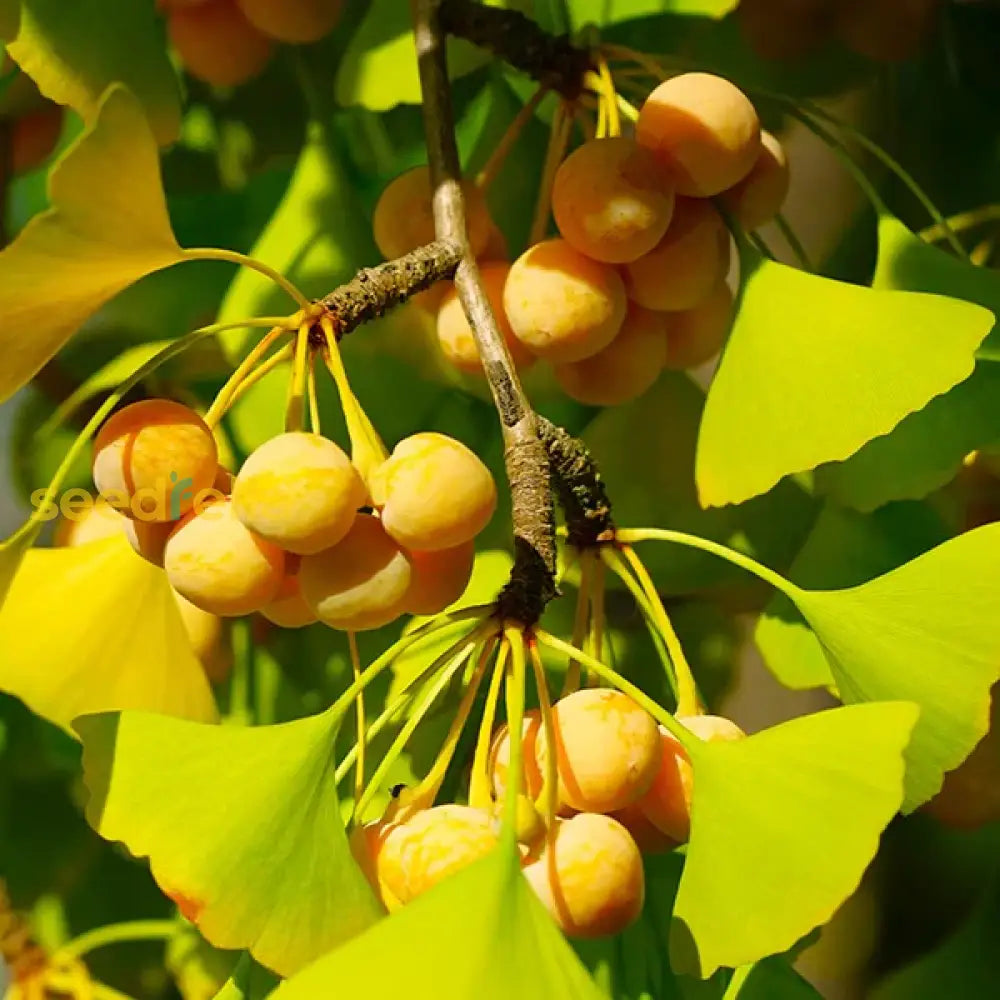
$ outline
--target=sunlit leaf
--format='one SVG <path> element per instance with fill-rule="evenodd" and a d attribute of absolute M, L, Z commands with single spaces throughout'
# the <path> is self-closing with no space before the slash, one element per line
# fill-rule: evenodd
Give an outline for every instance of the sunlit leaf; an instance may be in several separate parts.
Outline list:
<path fill-rule="evenodd" d="M 734 327 L 708 396 L 698 444 L 696 476 L 701 503 L 714 506 L 740 502 L 768 490 L 785 476 L 844 459 L 973 373 L 974 352 L 994 324 L 993 314 L 980 306 L 941 296 L 870 289 L 820 277 L 748 254 L 743 265 L 749 269 Z"/>
<path fill-rule="evenodd" d="M 919 704 L 921 715 L 908 750 L 904 811 L 911 811 L 938 791 L 945 772 L 958 766 L 985 734 L 989 724 L 990 688 L 1000 677 L 1000 577 L 995 570 L 1000 558 L 1000 524 L 992 524 L 956 537 L 885 575 L 851 589 L 814 591 L 795 589 L 788 592 L 825 649 L 840 696 L 846 703 L 904 699 Z"/>
<path fill-rule="evenodd" d="M 902 702 L 838 708 L 799 718 L 735 743 L 699 743 L 690 750 L 695 776 L 691 840 L 676 902 L 670 950 L 673 968 L 706 977 L 720 967 L 734 967 L 785 951 L 815 927 L 827 921 L 857 885 L 878 847 L 880 834 L 900 806 L 903 790 L 903 753 L 918 713 L 916 706 Z"/>
<path fill-rule="evenodd" d="M 2 608 L 14 579 L 25 557 L 33 542 L 37 532 L 32 532 L 14 542 L 4 542 L 0 547 L 0 610 Z"/>
<path fill-rule="evenodd" d="M 167 144 L 177 139 L 181 119 L 178 80 L 167 57 L 162 30 L 152 3 L 129 0 L 20 0 L 20 25 L 12 18 L 14 4 L 0 14 L 0 34 L 9 41 L 8 50 L 12 58 L 32 77 L 45 97 L 72 107 L 90 124 L 98 118 L 104 90 L 114 83 L 123 83 L 137 97 L 159 143 Z"/>
<path fill-rule="evenodd" d="M 948 535 L 942 523 L 929 508 L 917 503 L 902 503 L 888 506 L 868 517 L 829 503 L 824 507 L 804 545 L 786 574 L 795 584 L 814 590 L 853 587 L 893 569 L 946 539 Z M 763 611 L 754 633 L 754 640 L 771 672 L 786 686 L 797 689 L 836 685 L 827 658 L 822 647 L 791 600 L 785 594 L 776 594 Z"/>
<path fill-rule="evenodd" d="M 696 15 L 720 19 L 738 6 L 738 0 L 568 0 L 566 5 L 575 28 L 590 24 L 610 26 L 632 19 L 666 13 Z"/>
<path fill-rule="evenodd" d="M 818 486 L 842 502 L 866 511 L 892 500 L 922 497 L 947 483 L 957 472 L 965 455 L 975 449 L 1000 439 L 1000 409 L 995 405 L 1000 389 L 1000 369 L 994 362 L 981 360 L 971 376 L 905 419 L 889 434 L 871 441 L 846 461 L 818 470 Z M 924 242 L 891 216 L 883 215 L 879 223 L 879 254 L 872 287 L 942 294 L 980 304 L 1000 316 L 1000 273 L 972 265 Z M 996 332 L 985 340 L 980 351 L 996 350 Z"/>
<path fill-rule="evenodd" d="M 137 557 L 123 535 L 72 548 L 34 549 L 27 553 L 0 609 L 0 689 L 19 697 L 36 713 L 69 731 L 72 720 L 81 714 L 124 709 L 139 709 L 210 722 L 217 717 L 215 702 L 202 667 L 192 651 L 174 596 L 162 570 Z"/>
<path fill-rule="evenodd" d="M 0 255 L 0 314 L 4 317 L 0 346 L 4 361 L 0 374 L 0 401 L 9 397 L 61 348 L 88 316 L 118 292 L 147 273 L 178 263 L 184 257 L 172 234 L 160 181 L 157 145 L 137 102 L 126 89 L 116 85 L 104 97 L 94 122 L 56 166 L 50 176 L 51 209 L 34 218 Z"/>
<path fill-rule="evenodd" d="M 84 744 L 84 777 L 90 796 L 86 818 L 104 838 L 123 842 L 135 856 L 148 857 L 154 878 L 210 942 L 220 948 L 244 948 L 268 968 L 286 976 L 374 923 L 383 911 L 350 853 L 333 776 L 335 737 L 342 715 L 338 710 L 279 725 L 249 728 L 209 726 L 137 712 L 89 716 L 75 722 Z"/>
<path fill-rule="evenodd" d="M 512 845 L 505 843 L 492 854 L 445 881 L 347 945 L 326 956 L 277 988 L 274 1000 L 308 1000 L 327 995 L 363 996 L 371 1000 L 395 1000 L 403 990 L 408 1000 L 467 1000 L 470 996 L 490 1000 L 598 1000 L 602 995 L 519 872 L 518 857 Z"/>

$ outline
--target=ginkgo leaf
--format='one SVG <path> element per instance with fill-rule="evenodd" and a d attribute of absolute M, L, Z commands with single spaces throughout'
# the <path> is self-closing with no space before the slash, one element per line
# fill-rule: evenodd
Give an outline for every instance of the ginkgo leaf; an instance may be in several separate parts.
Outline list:
<path fill-rule="evenodd" d="M 185 259 L 171 232 L 160 176 L 157 145 L 137 101 L 125 88 L 115 85 L 104 96 L 94 122 L 53 169 L 49 182 L 52 207 L 32 220 L 0 255 L 0 313 L 4 318 L 0 341 L 4 363 L 0 371 L 0 403 L 28 381 L 66 342 L 89 315 L 117 293 L 146 274 Z"/>
<path fill-rule="evenodd" d="M 89 794 L 87 820 L 105 839 L 123 842 L 133 855 L 149 858 L 153 877 L 210 942 L 220 948 L 246 949 L 264 966 L 287 976 L 368 927 L 384 913 L 351 854 L 343 824 L 334 773 L 334 743 L 343 713 L 340 708 L 285 724 L 257 727 L 211 726 L 137 712 L 88 716 L 74 723 L 84 743 L 84 778 Z"/>
<path fill-rule="evenodd" d="M 698 442 L 696 478 L 701 503 L 711 506 L 738 503 L 771 489 L 783 477 L 847 458 L 872 439 L 891 431 L 902 419 L 972 374 L 975 350 L 993 327 L 994 314 L 981 306 L 942 296 L 871 289 L 820 277 L 762 258 L 747 250 L 742 264 L 747 274 L 735 322 L 718 371 L 709 390 Z"/>
<path fill-rule="evenodd" d="M 670 948 L 673 969 L 706 977 L 721 967 L 735 967 L 787 950 L 800 938 L 827 920 L 856 887 L 878 848 L 880 835 L 900 806 L 903 794 L 904 752 L 918 714 L 917 706 L 903 702 L 837 708 L 793 720 L 737 742 L 693 743 L 690 752 L 695 778 L 691 836 L 675 907 Z"/>
<path fill-rule="evenodd" d="M 749 966 L 744 966 L 736 970 L 722 1000 L 822 1000 L 821 994 L 797 972 L 785 958 L 776 956 L 762 960 Z"/>
<path fill-rule="evenodd" d="M 0 36 L 8 41 L 7 52 L 35 82 L 41 92 L 55 102 L 73 107 L 88 124 L 96 120 L 105 90 L 112 84 L 120 81 L 136 95 L 159 143 L 165 145 L 177 139 L 181 122 L 180 97 L 177 76 L 170 64 L 153 4 L 124 0 L 110 4 L 107 0 L 20 0 L 20 11 L 0 11 Z"/>
<path fill-rule="evenodd" d="M 613 25 L 632 19 L 666 13 L 696 15 L 720 19 L 737 7 L 738 0 L 568 0 L 567 7 L 574 27 L 579 28 L 586 24 Z"/>
<path fill-rule="evenodd" d="M 7 541 L 0 545 L 0 610 L 2 608 L 12 583 L 25 556 L 37 535 L 36 530 L 12 541 Z"/>
<path fill-rule="evenodd" d="M 133 708 L 211 722 L 218 718 L 214 698 L 202 667 L 193 652 L 165 572 L 135 555 L 124 535 L 72 548 L 32 549 L 25 556 L 0 610 L 0 689 L 22 699 L 33 711 L 70 732 L 70 723 L 80 714 Z"/>
<path fill-rule="evenodd" d="M 311 1000 L 323 996 L 363 996 L 369 1000 L 395 1000 L 403 991 L 409 1000 L 511 1000 L 598 1000 L 603 997 L 521 874 L 515 846 L 505 840 L 495 852 L 446 880 L 352 942 L 326 956 L 278 987 L 273 1000 Z"/>
<path fill-rule="evenodd" d="M 1000 677 L 1000 577 L 995 570 L 1000 559 L 1000 524 L 991 524 L 954 538 L 894 570 L 851 589 L 813 591 L 790 587 L 786 591 L 805 617 L 826 652 L 841 699 L 848 703 L 901 699 L 917 702 L 922 712 L 907 753 L 906 792 L 903 809 L 908 813 L 939 791 L 945 772 L 958 766 L 988 731 L 991 687 Z"/>
<path fill-rule="evenodd" d="M 1000 439 L 1000 409 L 995 405 L 1000 388 L 1000 368 L 994 361 L 980 360 L 971 376 L 902 421 L 890 434 L 874 439 L 845 461 L 823 468 L 816 473 L 819 487 L 842 503 L 867 511 L 893 500 L 923 497 L 953 479 L 967 453 Z M 884 213 L 879 220 L 879 253 L 872 287 L 935 293 L 977 303 L 1000 315 L 1000 275 L 989 269 L 975 266 L 924 242 L 895 218 Z M 996 351 L 998 338 L 996 326 L 980 348 L 980 354 Z"/>

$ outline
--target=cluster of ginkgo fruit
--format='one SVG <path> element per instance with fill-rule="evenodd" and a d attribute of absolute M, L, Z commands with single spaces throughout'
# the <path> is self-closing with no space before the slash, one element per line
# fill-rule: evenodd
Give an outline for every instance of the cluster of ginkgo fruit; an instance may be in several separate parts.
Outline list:
<path fill-rule="evenodd" d="M 335 629 L 358 631 L 382 627 L 404 614 L 437 614 L 460 597 L 470 579 L 474 558 L 474 539 L 491 518 L 498 500 L 493 477 L 481 460 L 461 442 L 439 433 L 417 433 L 405 439 L 365 479 L 338 444 L 316 432 L 290 431 L 270 439 L 251 453 L 235 476 L 219 465 L 216 439 L 203 418 L 188 406 L 166 399 L 148 399 L 120 409 L 102 427 L 94 442 L 93 477 L 102 501 L 90 510 L 104 514 L 72 524 L 68 545 L 123 531 L 138 554 L 163 569 L 177 594 L 203 613 L 222 618 L 259 613 L 278 626 L 294 628 L 320 621 Z"/>
<path fill-rule="evenodd" d="M 272 58 L 275 42 L 302 44 L 319 41 L 335 27 L 343 7 L 343 0 L 158 0 L 158 8 L 166 17 L 170 42 L 187 71 L 193 76 L 214 86 L 237 86 L 260 74 Z"/>
<path fill-rule="evenodd" d="M 941 5 L 939 0 L 741 0 L 737 14 L 744 36 L 755 51 L 765 59 L 788 60 L 803 58 L 835 38 L 858 55 L 880 62 L 898 62 L 915 56 L 932 31 Z"/>
<path fill-rule="evenodd" d="M 627 695 L 607 688 L 583 688 L 561 698 L 551 707 L 557 778 L 552 819 L 545 822 L 550 746 L 541 711 L 525 712 L 522 728 L 523 769 L 519 779 L 518 828 L 523 873 L 560 928 L 570 937 L 593 938 L 616 934 L 633 922 L 642 911 L 645 885 L 642 854 L 668 851 L 689 840 L 694 779 L 690 761 L 680 742 Z M 505 724 L 495 731 L 488 758 L 493 800 L 489 808 L 455 804 L 411 808 L 403 791 L 380 820 L 356 827 L 351 836 L 352 850 L 367 878 L 390 913 L 493 850 L 499 842 L 499 815 L 510 782 L 511 737 Z M 742 739 L 745 735 L 730 719 L 702 714 L 677 720 L 702 740 L 717 741 Z"/>
<path fill-rule="evenodd" d="M 585 141 L 562 162 L 554 176 L 550 200 L 559 236 L 538 242 L 509 264 L 482 193 L 472 181 L 465 184 L 469 243 L 479 260 L 484 286 L 516 366 L 524 369 L 540 358 L 552 363 L 556 378 L 568 395 L 590 405 L 616 405 L 638 397 L 652 385 L 664 368 L 688 369 L 710 360 L 723 346 L 733 314 L 733 297 L 727 279 L 730 261 L 730 235 L 720 207 L 743 229 L 753 230 L 777 215 L 789 189 L 788 162 L 780 142 L 762 129 L 752 102 L 735 85 L 716 75 L 691 72 L 664 81 L 649 96 L 638 113 L 633 136 L 612 136 Z M 387 259 L 398 256 L 434 238 L 428 170 L 419 166 L 390 181 L 376 205 L 373 223 L 376 242 Z M 473 334 L 453 289 L 422 302 L 437 313 L 437 337 L 444 356 L 462 371 L 481 370 Z"/>

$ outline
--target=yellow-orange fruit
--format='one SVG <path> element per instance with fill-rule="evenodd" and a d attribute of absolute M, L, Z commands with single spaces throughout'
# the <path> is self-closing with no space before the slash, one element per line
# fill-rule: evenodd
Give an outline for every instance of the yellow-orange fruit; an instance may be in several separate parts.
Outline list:
<path fill-rule="evenodd" d="M 212 485 L 218 465 L 216 444 L 211 431 L 199 415 L 185 405 L 164 399 L 151 399 L 132 404 L 117 412 L 102 426 L 95 439 L 93 451 L 93 477 L 98 490 L 114 502 L 123 497 L 129 502 L 122 512 L 139 520 L 166 521 L 176 520 L 190 509 L 199 493 Z"/>
<path fill-rule="evenodd" d="M 637 804 L 646 817 L 661 831 L 680 844 L 689 839 L 694 776 L 689 757 L 680 742 L 664 727 L 660 727 L 660 764 L 652 784 Z M 710 742 L 719 741 L 736 741 L 744 738 L 746 734 L 730 720 L 717 716 L 678 717 L 677 721 L 700 738 Z"/>
<path fill-rule="evenodd" d="M 235 516 L 231 501 L 225 500 L 208 506 L 199 513 L 193 511 L 181 520 L 167 542 L 164 557 L 164 567 L 171 584 L 182 596 L 201 609 L 223 617 L 244 615 L 257 611 L 272 600 L 277 593 L 283 579 L 285 558 L 280 548 L 254 534 Z"/>
<path fill-rule="evenodd" d="M 837 31 L 844 44 L 855 53 L 878 62 L 899 62 L 915 57 L 933 29 L 939 6 L 938 0 L 843 0 L 837 6 Z"/>
<path fill-rule="evenodd" d="M 615 690 L 590 687 L 576 692 L 557 702 L 552 709 L 557 751 L 559 803 L 577 810 L 606 813 L 621 809 L 639 799 L 651 785 L 659 767 L 662 754 L 659 731 L 655 720 L 629 697 Z M 546 774 L 549 748 L 545 728 L 541 726 L 537 735 L 535 753 L 539 774 Z"/>
<path fill-rule="evenodd" d="M 429 169 L 425 166 L 419 166 L 403 173 L 390 182 L 383 191 L 375 207 L 373 219 L 373 232 L 376 245 L 385 258 L 392 259 L 433 241 L 435 237 Z M 493 224 L 482 192 L 471 182 L 466 181 L 462 186 L 466 201 L 466 222 L 470 247 L 477 256 L 484 250 L 489 240 Z"/>
<path fill-rule="evenodd" d="M 374 471 L 369 484 L 372 501 L 381 511 L 385 531 L 401 545 L 409 549 L 432 551 L 458 546 L 474 538 L 487 524 L 495 510 L 497 499 L 495 483 L 489 470 L 473 452 L 459 441 L 440 433 L 426 432 L 413 435 L 399 442 L 388 459 Z"/>
<path fill-rule="evenodd" d="M 734 217 L 747 231 L 751 231 L 772 220 L 780 211 L 788 192 L 790 179 L 787 155 L 780 141 L 771 133 L 764 131 L 761 135 L 761 150 L 749 174 L 733 188 L 722 194 L 722 201 Z"/>
<path fill-rule="evenodd" d="M 56 546 L 76 547 L 123 534 L 130 522 L 101 496 L 96 501 L 88 506 L 81 514 L 72 518 L 62 518 L 57 525 L 53 541 Z"/>
<path fill-rule="evenodd" d="M 573 938 L 594 938 L 617 934 L 634 922 L 642 911 L 645 887 L 642 857 L 636 844 L 626 829 L 610 816 L 585 812 L 557 822 L 553 839 L 548 840 L 539 858 L 523 869 L 525 877 L 564 933 Z"/>
<path fill-rule="evenodd" d="M 460 370 L 473 374 L 482 374 L 483 370 L 472 330 L 467 320 L 456 291 L 452 287 L 447 289 L 437 315 L 437 334 L 439 343 L 446 358 Z M 481 265 L 480 272 L 484 288 L 501 332 L 506 342 L 516 367 L 520 370 L 526 370 L 535 360 L 534 356 L 515 336 L 506 315 L 503 303 L 504 288 L 511 265 L 504 262 L 490 262 Z"/>
<path fill-rule="evenodd" d="M 667 853 L 677 847 L 678 843 L 655 826 L 642 811 L 638 803 L 634 803 L 622 809 L 611 813 L 612 817 L 624 826 L 631 836 L 642 854 L 653 855 Z"/>
<path fill-rule="evenodd" d="M 672 311 L 689 309 L 703 301 L 728 270 L 730 254 L 730 237 L 722 218 L 709 201 L 697 199 L 679 198 L 676 203 L 673 219 L 663 239 L 647 254 L 624 267 L 623 274 L 628 298 L 647 309 Z"/>
<path fill-rule="evenodd" d="M 61 135 L 63 123 L 63 108 L 57 105 L 51 104 L 37 110 L 31 111 L 16 119 L 11 126 L 11 168 L 13 175 L 17 176 L 34 169 L 46 161 L 54 151 Z"/>
<path fill-rule="evenodd" d="M 743 35 L 752 49 L 764 59 L 783 61 L 795 60 L 807 55 L 827 41 L 833 31 L 835 3 L 826 0 L 741 0 L 737 10 L 737 18 Z"/>
<path fill-rule="evenodd" d="M 483 263 L 492 262 L 507 262 L 509 258 L 509 249 L 506 237 L 498 225 L 491 219 L 489 235 L 485 245 L 478 256 Z"/>
<path fill-rule="evenodd" d="M 356 631 L 379 628 L 403 614 L 403 602 L 410 586 L 411 569 L 408 557 L 395 540 L 386 533 L 379 519 L 369 514 L 357 514 L 349 533 L 336 545 L 320 553 L 303 556 L 298 575 L 302 595 L 319 620 L 333 628 Z"/>
<path fill-rule="evenodd" d="M 711 359 L 722 349 L 728 335 L 733 315 L 733 295 L 725 281 L 720 281 L 707 299 L 694 308 L 681 312 L 666 314 L 666 358 L 665 367 L 675 370 L 692 368 Z"/>
<path fill-rule="evenodd" d="M 334 442 L 316 433 L 290 432 L 276 436 L 259 447 L 249 456 L 236 477 L 232 499 L 235 513 L 248 528 L 292 553 L 311 554 L 330 548 L 343 538 L 352 527 L 357 510 L 366 501 L 367 491 L 363 481 L 346 453 Z"/>
<path fill-rule="evenodd" d="M 220 465 L 217 469 L 212 485 L 212 489 L 219 493 L 221 498 L 229 498 L 232 494 L 235 478 L 233 474 L 226 468 Z"/>
<path fill-rule="evenodd" d="M 759 152 L 760 140 L 760 123 L 753 105 L 743 92 L 727 80 L 712 74 L 693 71 L 668 79 L 656 87 L 642 105 L 636 125 L 636 135 L 639 143 L 654 151 L 670 169 L 674 177 L 678 193 L 688 196 L 711 197 L 738 183 L 750 170 Z"/>
<path fill-rule="evenodd" d="M 334 28 L 342 12 L 343 0 L 238 0 L 239 5 L 249 22 L 260 31 L 273 38 L 286 43 L 308 43 L 317 41 L 326 35 Z"/>
<path fill-rule="evenodd" d="M 125 533 L 132 547 L 136 553 L 154 565 L 162 567 L 164 563 L 164 556 L 166 544 L 171 534 L 177 525 L 177 521 L 158 522 L 126 519 Z"/>
<path fill-rule="evenodd" d="M 390 820 L 382 819 L 354 827 L 348 838 L 349 847 L 355 860 L 375 894 L 390 914 L 400 908 L 402 904 L 379 876 L 379 860 L 382 848 L 389 833 L 395 828 L 396 824 Z"/>
<path fill-rule="evenodd" d="M 498 824 L 488 813 L 468 806 L 447 804 L 420 811 L 410 819 L 390 829 L 379 850 L 376 865 L 378 879 L 396 899 L 405 904 L 433 887 L 446 878 L 486 855 L 498 845 Z"/>
<path fill-rule="evenodd" d="M 651 387 L 664 367 L 667 353 L 667 314 L 654 312 L 631 304 L 620 332 L 610 344 L 597 354 L 578 362 L 554 366 L 554 374 L 564 391 L 575 400 L 589 405 L 608 406 L 620 404 L 639 397 Z"/>
<path fill-rule="evenodd" d="M 563 161 L 556 174 L 552 194 L 552 208 L 561 236 L 576 249 L 591 258 L 608 263 L 624 263 L 636 259 L 654 247 L 666 232 L 673 211 L 674 189 L 672 179 L 654 154 L 630 137 L 609 137 L 586 142 Z"/>
<path fill-rule="evenodd" d="M 232 654 L 223 641 L 223 623 L 219 617 L 199 608 L 174 591 L 174 596 L 187 634 L 194 652 L 201 663 L 206 675 L 212 683 L 222 683 L 227 677 L 232 667 Z"/>
<path fill-rule="evenodd" d="M 614 339 L 624 319 L 626 303 L 624 286 L 618 273 L 612 266 L 593 260 L 576 250 L 563 239 L 552 239 L 532 246 L 514 262 L 507 277 L 503 299 L 504 309 L 513 332 L 529 351 L 556 363 L 576 361 L 597 353 Z"/>
<path fill-rule="evenodd" d="M 471 540 L 452 548 L 434 551 L 408 550 L 411 566 L 411 582 L 403 602 L 404 609 L 408 614 L 423 615 L 434 615 L 443 611 L 462 596 L 471 578 L 475 557 L 475 543 Z"/>
<path fill-rule="evenodd" d="M 277 594 L 272 601 L 260 609 L 260 613 L 268 620 L 274 624 L 284 628 L 300 628 L 317 622 L 317 616 L 305 600 L 302 594 L 297 572 L 287 571 Z M 294 557 L 289 556 L 289 563 Z"/>
<path fill-rule="evenodd" d="M 542 722 L 540 710 L 534 709 L 524 713 L 522 728 L 522 759 L 523 769 L 520 791 L 531 799 L 536 799 L 541 792 L 545 775 L 539 770 L 536 754 L 537 738 Z M 489 752 L 488 763 L 494 793 L 498 801 L 503 801 L 506 792 L 510 760 L 510 736 L 508 724 L 504 723 L 494 733 Z"/>
<path fill-rule="evenodd" d="M 273 49 L 273 42 L 250 23 L 234 0 L 205 0 L 201 4 L 171 8 L 167 22 L 169 39 L 188 72 L 193 76 L 213 86 L 237 86 L 257 76 L 269 62 Z"/>

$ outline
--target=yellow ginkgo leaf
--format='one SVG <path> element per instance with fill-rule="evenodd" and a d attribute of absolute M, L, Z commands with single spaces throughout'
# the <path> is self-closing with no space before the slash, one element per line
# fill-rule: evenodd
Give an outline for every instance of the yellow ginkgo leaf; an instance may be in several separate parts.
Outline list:
<path fill-rule="evenodd" d="M 208 681 L 188 639 L 175 599 L 163 571 L 135 555 L 124 535 L 71 548 L 33 549 L 25 555 L 0 611 L 0 689 L 22 699 L 33 711 L 69 731 L 72 720 L 83 714 L 130 709 L 141 709 L 209 723 L 217 719 L 217 709 Z"/>
<path fill-rule="evenodd" d="M 143 276 L 185 259 L 171 229 L 160 177 L 158 146 L 138 102 L 126 88 L 115 84 L 103 97 L 95 120 L 53 169 L 49 183 L 51 207 L 31 221 L 0 255 L 0 358 L 0 403 L 23 385 L 57 352 L 88 317 L 113 296 Z"/>

